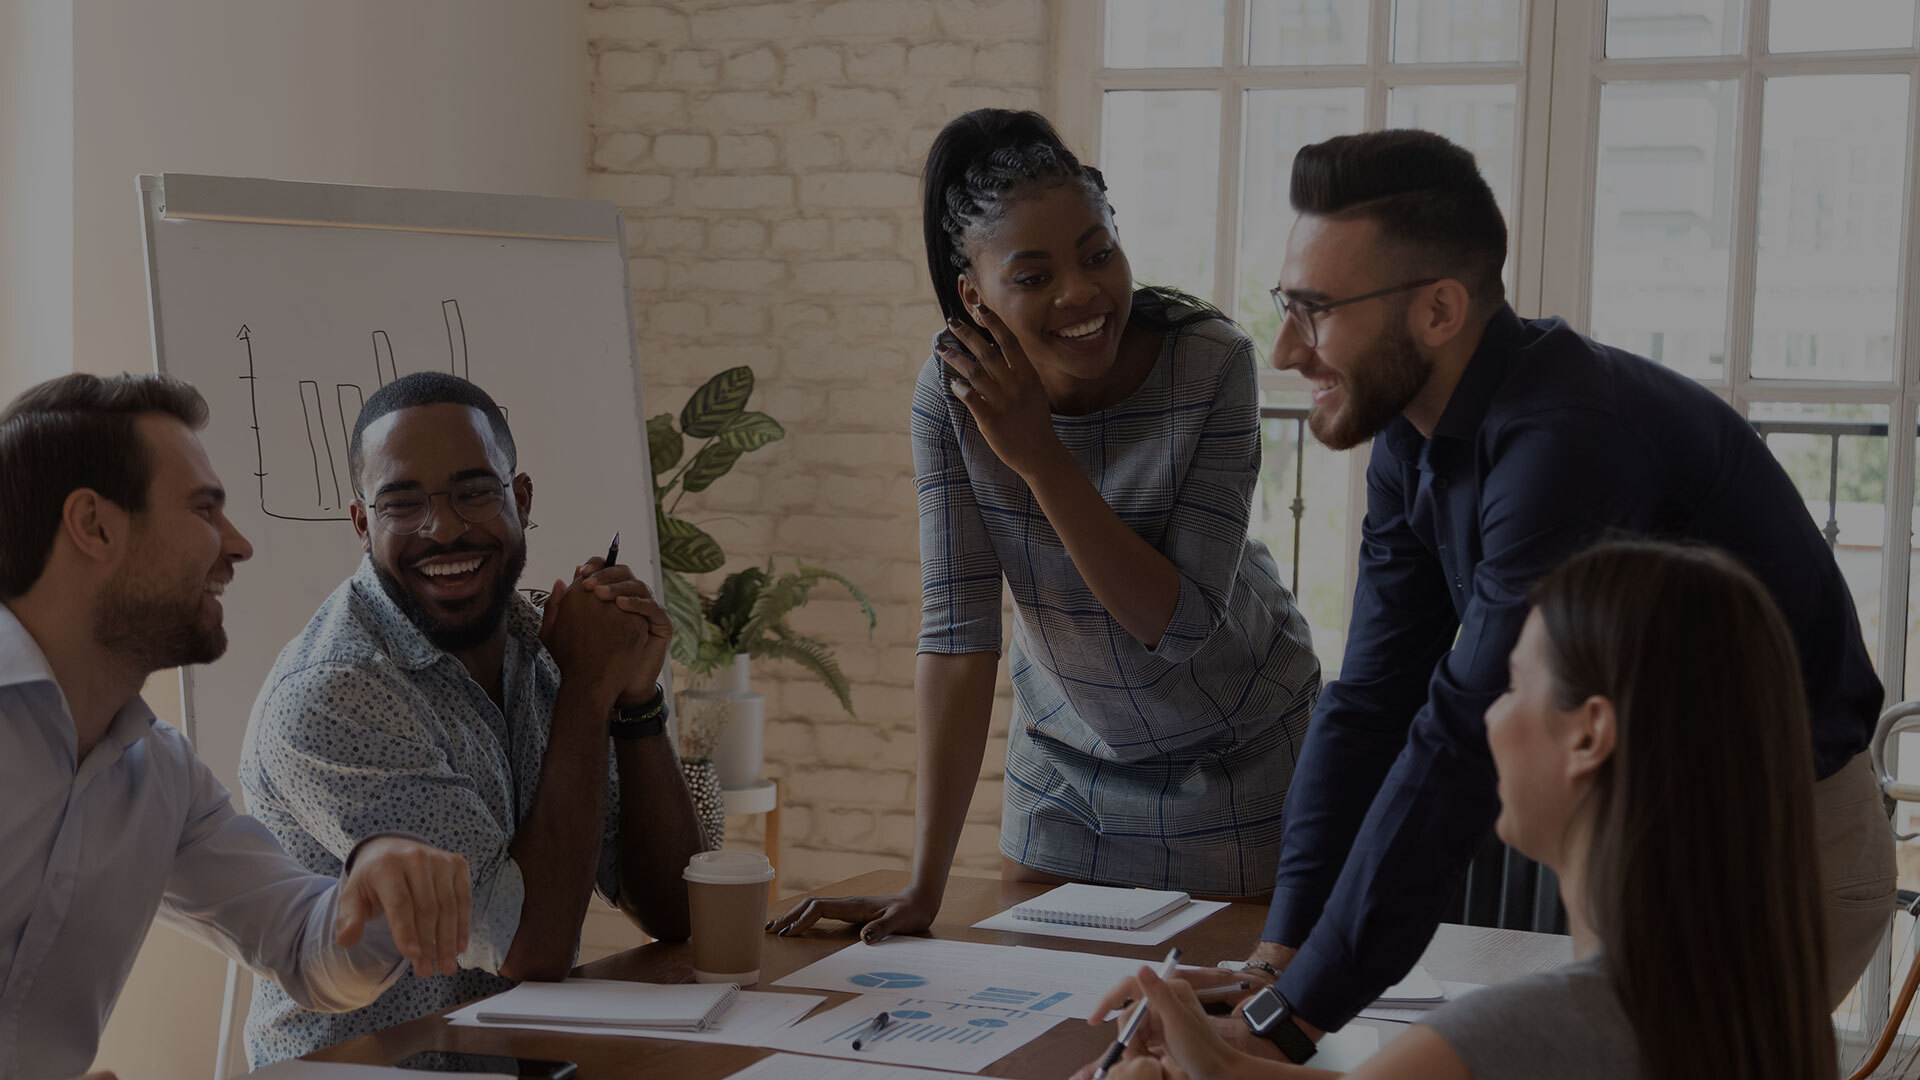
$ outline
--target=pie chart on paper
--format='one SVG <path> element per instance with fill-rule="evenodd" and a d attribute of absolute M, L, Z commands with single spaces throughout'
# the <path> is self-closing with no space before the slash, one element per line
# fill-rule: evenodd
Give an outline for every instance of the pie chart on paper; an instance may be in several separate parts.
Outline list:
<path fill-rule="evenodd" d="M 887 972 L 859 973 L 848 978 L 849 982 L 855 985 L 871 989 L 886 989 L 890 990 L 918 988 L 925 985 L 927 981 L 924 977 L 909 973 Z"/>

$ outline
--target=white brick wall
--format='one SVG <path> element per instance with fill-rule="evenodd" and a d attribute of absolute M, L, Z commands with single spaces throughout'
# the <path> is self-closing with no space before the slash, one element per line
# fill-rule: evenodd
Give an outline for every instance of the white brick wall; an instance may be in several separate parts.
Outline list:
<path fill-rule="evenodd" d="M 915 747 L 912 680 L 919 615 L 918 541 L 906 420 L 913 384 L 938 321 L 921 253 L 917 184 L 925 148 L 947 119 L 977 106 L 1045 107 L 1048 15 L 1045 0 L 798 0 L 765 4 L 702 0 L 624 4 L 595 0 L 586 15 L 592 68 L 589 193 L 627 210 L 641 357 L 650 413 L 676 409 L 712 372 L 751 363 L 759 379 L 754 403 L 788 426 L 789 439 L 746 458 L 714 489 L 688 497 L 681 510 L 710 528 L 737 567 L 774 555 L 837 568 L 868 588 L 879 608 L 880 626 L 869 643 L 855 607 L 824 590 L 794 621 L 832 640 L 855 686 L 856 719 L 848 719 L 825 689 L 773 664 L 756 666 L 755 683 L 768 698 L 767 773 L 784 779 L 784 887 L 800 890 L 880 867 L 905 867 L 912 848 Z M 1004 692 L 956 868 L 995 874 L 1006 707 Z M 730 821 L 738 845 L 758 846 L 759 818 Z"/>

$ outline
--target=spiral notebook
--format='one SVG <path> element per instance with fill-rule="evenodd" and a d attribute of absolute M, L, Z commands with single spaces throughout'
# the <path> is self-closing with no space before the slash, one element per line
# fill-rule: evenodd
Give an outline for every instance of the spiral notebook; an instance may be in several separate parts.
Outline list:
<path fill-rule="evenodd" d="M 737 984 L 680 984 L 664 985 L 608 980 L 572 979 L 557 983 L 526 982 L 481 1003 L 474 1018 L 489 1024 L 539 1023 L 559 1025 L 690 1031 L 704 1031 L 726 1011 L 740 991 Z"/>
<path fill-rule="evenodd" d="M 1017 918 L 1033 921 L 1126 930 L 1138 930 L 1188 905 L 1191 900 L 1186 892 L 1144 890 L 1069 883 L 1012 908 L 1010 913 Z"/>

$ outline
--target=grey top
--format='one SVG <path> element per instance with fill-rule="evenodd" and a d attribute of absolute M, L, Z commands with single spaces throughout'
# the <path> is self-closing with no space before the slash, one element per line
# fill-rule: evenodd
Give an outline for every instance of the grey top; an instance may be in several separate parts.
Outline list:
<path fill-rule="evenodd" d="M 916 386 L 911 419 L 921 526 L 923 624 L 918 651 L 947 654 L 998 652 L 1001 647 L 1001 580 L 1010 587 L 1017 611 L 1009 662 L 1016 702 L 1008 749 L 1000 850 L 1023 865 L 1079 880 L 1241 896 L 1267 891 L 1276 862 L 1285 796 L 1320 678 L 1307 626 L 1266 547 L 1248 536 L 1251 500 L 1260 472 L 1260 422 L 1253 344 L 1232 322 L 1210 320 L 1171 330 L 1148 378 L 1125 402 L 1093 414 L 1052 417 L 1061 441 L 1118 516 L 1176 566 L 1181 582 L 1172 620 L 1154 648 L 1134 639 L 1096 599 L 1027 485 L 994 454 L 967 410 L 953 397 L 938 358 L 929 359 Z"/>
<path fill-rule="evenodd" d="M 1516 1080 L 1551 1077 L 1561 1080 L 1634 1080 L 1642 1075 L 1636 1037 L 1597 954 L 1557 970 L 1482 989 L 1438 1009 L 1423 1022 L 1441 1036 L 1463 1060 L 1475 1080 Z"/>
<path fill-rule="evenodd" d="M 473 879 L 470 942 L 455 975 L 421 979 L 409 969 L 371 1005 L 348 1012 L 312 1012 L 263 979 L 257 981 L 245 1032 L 249 1059 L 256 1068 L 509 989 L 515 984 L 497 974 L 517 932 L 525 886 L 509 848 L 536 795 L 561 674 L 538 638 L 539 615 L 517 594 L 507 614 L 509 637 L 504 670 L 504 715 L 458 660 L 432 645 L 387 596 L 365 557 L 358 571 L 330 595 L 302 633 L 282 650 L 254 705 L 239 772 L 250 809 L 298 861 L 316 873 L 335 874 L 358 839 L 379 831 L 404 831 L 466 858 Z M 616 894 L 619 792 L 612 749 L 608 749 L 609 795 L 595 884 L 609 899 Z"/>

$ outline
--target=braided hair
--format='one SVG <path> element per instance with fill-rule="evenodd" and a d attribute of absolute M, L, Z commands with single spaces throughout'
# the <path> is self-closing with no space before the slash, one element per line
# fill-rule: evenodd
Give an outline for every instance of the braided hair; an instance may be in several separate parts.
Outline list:
<path fill-rule="evenodd" d="M 1109 216 L 1113 213 L 1101 171 L 1078 160 L 1045 117 L 1036 112 L 986 108 L 968 112 L 948 123 L 931 145 L 923 178 L 923 227 L 930 276 L 943 316 L 978 326 L 960 298 L 956 276 L 972 267 L 964 248 L 967 235 L 999 218 L 1011 204 L 1043 187 L 1079 183 L 1095 206 Z M 1150 287 L 1136 292 L 1135 310 L 1161 326 L 1182 325 L 1200 319 L 1225 317 L 1206 302 L 1173 289 Z"/>

